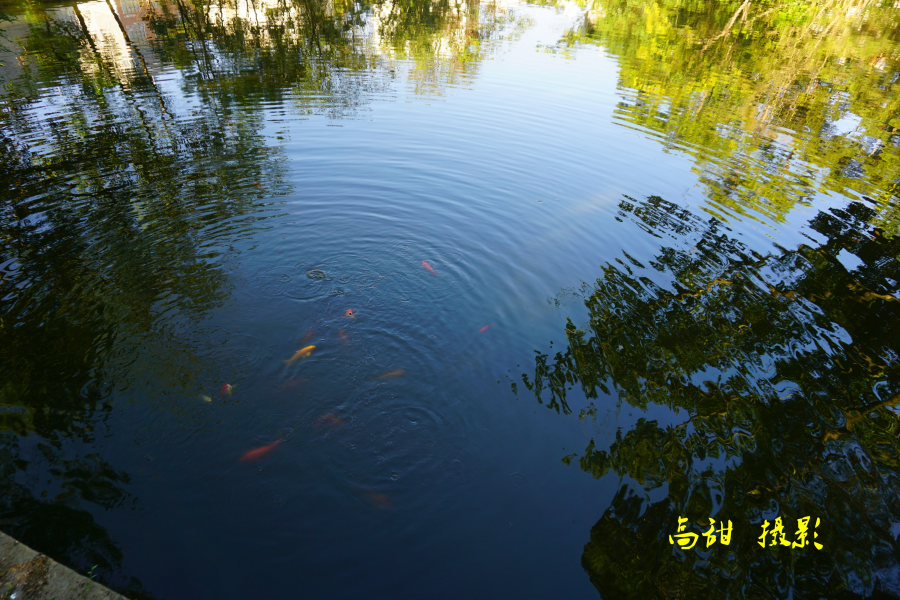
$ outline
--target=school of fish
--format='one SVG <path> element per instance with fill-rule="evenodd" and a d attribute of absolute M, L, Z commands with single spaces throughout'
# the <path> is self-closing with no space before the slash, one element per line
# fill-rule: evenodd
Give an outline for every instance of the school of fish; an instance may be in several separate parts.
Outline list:
<path fill-rule="evenodd" d="M 273 442 L 250 450 L 244 453 L 238 460 L 243 463 L 258 461 L 280 445 L 282 440 L 279 438 Z M 327 413 L 320 416 L 316 421 L 314 426 L 317 430 L 324 427 L 332 429 L 340 426 L 344 423 L 344 419 L 334 413 Z M 383 508 L 388 508 L 392 506 L 390 499 L 384 494 L 370 490 L 359 490 L 373 505 Z M 283 361 L 287 367 L 299 359 L 310 357 L 316 345 L 304 345 L 289 358 Z M 278 389 L 283 391 L 292 390 L 306 383 L 306 379 L 299 378 L 290 380 L 280 385 Z M 401 377 L 406 373 L 405 369 L 395 369 L 379 375 L 376 379 L 392 379 Z M 234 393 L 235 385 L 224 383 L 219 390 L 221 397 L 228 397 Z M 422 267 L 434 276 L 439 277 L 439 275 L 426 260 L 421 260 Z M 338 336 L 345 345 L 349 344 L 348 334 L 342 329 L 338 329 Z M 311 329 L 302 338 L 301 345 L 306 344 L 312 339 L 315 334 Z M 355 318 L 354 309 L 347 309 L 344 313 L 344 317 Z M 495 324 L 491 323 L 478 329 L 482 334 Z M 211 396 L 201 394 L 201 399 L 205 402 L 212 402 Z"/>

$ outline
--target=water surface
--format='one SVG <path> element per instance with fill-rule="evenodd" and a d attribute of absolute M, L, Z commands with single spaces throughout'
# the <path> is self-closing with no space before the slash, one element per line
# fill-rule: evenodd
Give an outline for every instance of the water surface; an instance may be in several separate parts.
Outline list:
<path fill-rule="evenodd" d="M 900 412 L 897 209 L 900 204 L 900 9 L 889 3 L 575 3 L 313 2 L 2 3 L 0 126 L 0 413 L 4 531 L 60 560 L 135 598 L 211 598 L 708 597 L 859 597 L 900 593 Z M 669 542 L 683 516 L 700 533 L 711 519 L 733 522 L 732 544 L 682 550 Z M 821 548 L 759 547 L 761 525 L 781 517 L 791 540 L 803 516 L 811 516 Z"/>

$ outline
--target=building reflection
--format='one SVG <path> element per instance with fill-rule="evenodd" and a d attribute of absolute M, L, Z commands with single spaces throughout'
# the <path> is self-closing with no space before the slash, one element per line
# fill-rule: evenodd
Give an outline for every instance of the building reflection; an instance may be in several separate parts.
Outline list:
<path fill-rule="evenodd" d="M 65 26 L 75 35 L 87 35 L 82 58 L 86 69 L 100 70 L 94 52 L 122 79 L 137 73 L 156 78 L 168 68 L 160 55 L 171 55 L 172 40 L 160 38 L 160 32 L 179 38 L 183 52 L 195 55 L 206 52 L 221 72 L 242 55 L 300 44 L 311 47 L 307 60 L 317 55 L 328 60 L 336 48 L 360 56 L 356 66 L 368 68 L 397 61 L 409 61 L 412 81 L 432 94 L 473 74 L 476 64 L 492 52 L 499 32 L 527 25 L 527 21 L 513 19 L 512 0 L 493 2 L 417 2 L 410 6 L 393 2 L 352 3 L 332 0 L 301 1 L 271 0 L 220 2 L 204 6 L 182 1 L 96 0 L 30 10 L 5 30 L 12 40 L 23 37 L 28 25 L 50 20 Z M 14 67 L 4 69 L 8 79 L 22 71 Z M 232 43 L 236 37 L 244 41 L 240 46 Z"/>

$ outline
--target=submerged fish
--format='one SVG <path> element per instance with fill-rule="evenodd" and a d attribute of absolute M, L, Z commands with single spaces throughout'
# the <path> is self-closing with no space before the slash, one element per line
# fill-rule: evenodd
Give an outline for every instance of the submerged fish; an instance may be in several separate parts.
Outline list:
<path fill-rule="evenodd" d="M 405 374 L 405 369 L 398 369 L 397 370 L 391 371 L 383 374 L 379 376 L 379 379 L 395 378 L 401 376 Z"/>
<path fill-rule="evenodd" d="M 303 378 L 299 378 L 297 379 L 293 379 L 289 381 L 282 383 L 278 388 L 278 390 L 283 391 L 292 390 L 298 388 L 307 383 L 307 379 Z"/>
<path fill-rule="evenodd" d="M 301 344 L 307 344 L 309 341 L 314 335 L 314 331 L 310 329 L 304 336 L 301 341 Z"/>
<path fill-rule="evenodd" d="M 373 504 L 383 508 L 391 508 L 392 504 L 391 499 L 385 494 L 372 489 L 366 488 L 355 484 L 351 484 L 351 488 L 353 492 L 367 499 Z"/>
<path fill-rule="evenodd" d="M 344 422 L 342 418 L 333 414 L 330 413 L 323 415 L 316 421 L 317 429 L 322 426 L 335 427 L 340 426 Z"/>
<path fill-rule="evenodd" d="M 429 271 L 431 273 L 436 276 L 439 276 L 434 270 L 428 262 L 423 260 L 422 263 L 423 267 Z"/>
<path fill-rule="evenodd" d="M 202 394 L 201 393 L 200 398 L 201 400 L 205 402 L 212 402 L 212 397 L 208 395 Z"/>
<path fill-rule="evenodd" d="M 309 356 L 316 345 L 311 345 L 303 348 L 297 351 L 291 358 L 284 361 L 287 366 L 299 358 L 304 358 Z"/>
<path fill-rule="evenodd" d="M 220 394 L 224 397 L 232 395 L 234 391 L 235 386 L 230 384 L 225 383 L 220 389 Z"/>
<path fill-rule="evenodd" d="M 280 444 L 281 440 L 279 439 L 272 443 L 267 445 L 247 452 L 241 456 L 240 461 L 245 462 L 258 460 L 273 449 Z"/>
<path fill-rule="evenodd" d="M 366 491 L 365 495 L 372 503 L 380 507 L 387 508 L 391 508 L 392 504 L 389 497 L 387 495 L 371 491 Z"/>
<path fill-rule="evenodd" d="M 490 324 L 483 327 L 478 330 L 480 332 L 484 332 L 488 330 L 491 325 L 492 327 L 493 323 Z"/>
<path fill-rule="evenodd" d="M 348 344 L 349 340 L 347 334 L 342 330 L 338 330 L 338 334 L 340 338 L 344 344 Z"/>

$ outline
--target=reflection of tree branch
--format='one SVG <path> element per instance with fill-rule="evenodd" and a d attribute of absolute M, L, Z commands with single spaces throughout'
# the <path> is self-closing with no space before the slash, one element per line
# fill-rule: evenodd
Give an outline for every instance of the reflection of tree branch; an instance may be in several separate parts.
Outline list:
<path fill-rule="evenodd" d="M 310 26 L 319 54 L 322 55 L 322 48 L 320 38 L 320 27 L 318 19 L 314 9 L 309 0 L 302 0 L 305 8 L 304 11 L 307 17 L 307 21 Z"/>
<path fill-rule="evenodd" d="M 781 40 L 790 40 L 783 43 L 786 47 L 781 53 L 783 64 L 788 66 L 777 72 L 775 78 L 768 80 L 757 93 L 774 97 L 764 102 L 764 106 L 756 133 L 760 133 L 765 126 L 784 104 L 786 93 L 799 78 L 800 74 L 806 71 L 814 83 L 818 78 L 818 74 L 827 62 L 827 59 L 817 66 L 809 66 L 816 51 L 831 34 L 832 30 L 845 18 L 843 10 L 833 10 L 837 7 L 864 9 L 870 4 L 872 0 L 863 0 L 857 5 L 851 0 L 828 0 L 817 5 L 817 9 L 806 25 L 791 27 L 780 35 Z M 806 4 L 797 2 L 786 4 L 781 3 L 748 19 L 750 0 L 746 0 L 735 12 L 723 30 L 717 35 L 707 40 L 700 51 L 705 52 L 713 43 L 722 38 L 728 36 L 738 17 L 741 16 L 741 28 L 750 27 L 758 20 L 778 11 L 783 11 L 792 6 Z M 813 31 L 813 24 L 833 12 L 834 16 L 821 31 Z M 802 95 L 794 95 L 786 107 L 793 115 L 796 111 Z M 800 42 L 813 37 L 813 42 L 807 50 L 802 50 Z M 733 44 L 724 57 L 727 61 L 733 49 Z"/>
<path fill-rule="evenodd" d="M 668 302 L 670 300 L 674 300 L 684 304 L 687 297 L 691 297 L 698 298 L 702 295 L 711 292 L 714 286 L 721 285 L 732 285 L 733 282 L 720 277 L 718 277 L 707 284 L 705 288 L 701 288 L 694 292 L 683 292 L 679 294 L 668 294 L 658 303 L 651 304 L 650 307 L 654 308 Z"/>
<path fill-rule="evenodd" d="M 171 115 L 166 108 L 162 95 L 151 75 L 148 69 L 142 54 L 129 38 L 127 31 L 110 1 L 111 0 L 105 0 L 113 16 L 119 27 L 127 45 L 135 54 L 141 62 L 143 72 L 156 92 L 157 97 L 159 101 L 162 113 L 172 119 Z M 168 127 L 164 120 L 163 124 L 168 134 Z"/>
<path fill-rule="evenodd" d="M 206 33 L 203 28 L 203 23 L 199 13 L 197 16 L 197 23 L 196 27 L 191 21 L 191 13 L 185 7 L 182 0 L 175 0 L 179 12 L 185 27 L 186 33 L 189 24 L 195 29 L 196 37 L 199 40 L 203 55 L 203 61 L 201 61 L 194 49 L 194 44 L 189 43 L 184 46 L 189 47 L 196 58 L 198 66 L 198 72 L 202 80 L 212 81 L 214 71 L 207 47 Z M 214 94 L 210 94 L 213 111 L 220 125 L 222 121 Z M 201 66 L 204 61 L 206 64 L 206 74 Z"/>
<path fill-rule="evenodd" d="M 701 50 L 704 51 L 714 42 L 719 39 L 726 36 L 730 33 L 731 28 L 739 15 L 743 12 L 744 14 L 742 21 L 747 19 L 747 12 L 751 3 L 751 0 L 745 0 L 733 15 L 723 30 L 716 36 L 707 41 L 707 42 Z"/>
<path fill-rule="evenodd" d="M 836 429 L 828 430 L 822 438 L 823 443 L 833 440 L 836 440 L 842 435 L 852 434 L 852 429 L 854 424 L 870 413 L 881 408 L 898 405 L 900 402 L 900 392 L 888 400 L 871 404 L 857 411 L 851 411 L 846 418 L 846 423 L 844 427 Z"/>
<path fill-rule="evenodd" d="M 81 12 L 76 2 L 72 2 L 72 7 L 79 23 L 82 29 L 83 34 L 95 57 L 99 67 L 105 71 L 111 78 L 116 79 L 104 62 L 101 54 L 96 46 Z M 119 87 L 134 109 L 140 117 L 142 127 L 150 138 L 152 138 L 152 131 L 147 123 L 146 116 L 139 106 L 128 87 L 119 83 Z"/>
<path fill-rule="evenodd" d="M 851 296 L 850 299 L 859 302 L 866 302 L 878 299 L 878 300 L 900 302 L 900 299 L 890 294 L 881 294 L 870 290 L 864 285 L 854 279 L 848 284 L 846 288 L 858 293 L 858 296 Z M 843 267 L 839 261 L 831 254 L 821 248 L 813 249 L 805 244 L 800 244 L 798 248 L 798 252 L 809 251 L 815 252 L 832 264 Z M 763 281 L 772 295 L 776 297 L 783 297 L 794 300 L 801 295 L 797 292 L 792 290 L 780 291 L 767 282 Z M 832 298 L 834 294 L 830 291 L 825 290 L 822 294 L 809 294 L 802 297 L 811 302 L 819 300 L 826 300 Z"/>

